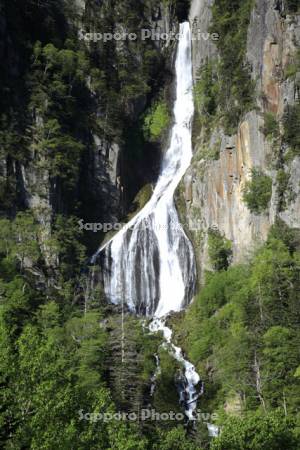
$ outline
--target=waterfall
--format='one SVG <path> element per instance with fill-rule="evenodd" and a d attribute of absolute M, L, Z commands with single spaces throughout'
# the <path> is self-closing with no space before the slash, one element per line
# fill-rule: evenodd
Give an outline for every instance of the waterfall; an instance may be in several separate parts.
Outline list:
<path fill-rule="evenodd" d="M 189 23 L 185 22 L 180 27 L 180 37 L 176 61 L 176 98 L 174 106 L 174 123 L 172 131 L 170 145 L 163 158 L 161 173 L 151 198 L 144 208 L 95 255 L 94 260 L 99 254 L 103 270 L 104 288 L 107 297 L 112 303 L 119 304 L 123 302 L 135 313 L 150 316 L 162 317 L 171 311 L 178 311 L 188 304 L 194 292 L 196 273 L 193 249 L 179 221 L 173 198 L 175 190 L 188 167 L 192 158 L 191 129 L 194 110 L 191 53 L 191 37 Z"/>
<path fill-rule="evenodd" d="M 183 357 L 182 350 L 172 343 L 172 332 L 170 328 L 165 325 L 164 321 L 159 318 L 154 318 L 150 325 L 150 330 L 154 332 L 158 331 L 162 331 L 165 340 L 174 358 L 183 365 L 185 370 L 184 377 L 180 377 L 177 381 L 177 387 L 179 394 L 180 403 L 184 406 L 186 415 L 189 420 L 195 420 L 195 415 L 197 404 L 197 399 L 204 393 L 204 385 L 195 369 L 193 365 Z M 200 385 L 198 389 L 195 388 L 199 383 Z"/>
<path fill-rule="evenodd" d="M 173 356 L 185 366 L 186 413 L 191 419 L 196 403 L 196 392 L 195 385 L 200 381 L 193 366 L 184 359 L 180 350 L 171 343 L 171 331 L 166 326 L 162 318 L 172 311 L 181 311 L 191 300 L 195 289 L 196 271 L 193 248 L 180 223 L 174 203 L 174 193 L 189 165 L 192 157 L 191 130 L 194 110 L 191 50 L 191 35 L 189 22 L 180 24 L 180 35 L 175 66 L 176 70 L 176 99 L 174 105 L 174 123 L 171 134 L 170 144 L 163 158 L 161 172 L 152 196 L 148 203 L 130 222 L 99 250 L 93 258 L 94 262 L 99 258 L 103 273 L 104 290 L 109 301 L 115 304 L 126 304 L 133 313 L 154 317 L 152 330 L 161 330 L 172 348 Z"/>

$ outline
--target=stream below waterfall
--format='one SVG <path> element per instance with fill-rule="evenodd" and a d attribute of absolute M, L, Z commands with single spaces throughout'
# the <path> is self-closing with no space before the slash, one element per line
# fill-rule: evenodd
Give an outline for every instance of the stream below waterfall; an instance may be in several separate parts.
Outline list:
<path fill-rule="evenodd" d="M 190 303 L 194 294 L 196 278 L 196 268 L 193 248 L 180 223 L 174 202 L 174 193 L 190 164 L 192 153 L 191 133 L 194 110 L 191 47 L 191 33 L 189 23 L 185 22 L 180 25 L 180 34 L 175 65 L 176 75 L 176 98 L 173 111 L 174 118 L 169 147 L 163 157 L 161 172 L 150 200 L 138 214 L 94 255 L 93 262 L 99 259 L 102 270 L 105 295 L 111 303 L 125 305 L 133 312 L 153 319 L 149 327 L 153 333 L 161 330 L 172 354 L 184 367 L 184 374 L 179 391 L 180 401 L 189 420 L 193 420 L 198 398 L 203 392 L 203 385 L 193 365 L 184 359 L 181 349 L 171 343 L 172 332 L 165 324 L 164 317 L 171 312 L 180 311 Z"/>

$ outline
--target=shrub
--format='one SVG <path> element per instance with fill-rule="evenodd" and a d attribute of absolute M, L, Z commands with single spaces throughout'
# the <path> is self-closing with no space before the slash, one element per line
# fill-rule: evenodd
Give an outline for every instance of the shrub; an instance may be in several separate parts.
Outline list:
<path fill-rule="evenodd" d="M 206 141 L 208 142 L 214 123 L 214 119 L 217 118 L 218 108 L 218 101 L 220 86 L 217 73 L 217 65 L 213 62 L 208 62 L 197 72 L 197 79 L 194 88 L 195 114 L 193 128 L 194 133 L 193 140 L 196 145 L 194 137 L 199 135 L 202 129 L 204 129 L 206 136 Z"/>
<path fill-rule="evenodd" d="M 168 107 L 165 101 L 160 101 L 153 106 L 148 113 L 145 118 L 144 123 L 144 128 L 143 126 L 145 137 L 151 141 L 155 141 L 159 140 L 162 136 L 165 130 L 169 127 L 171 119 Z"/>
<path fill-rule="evenodd" d="M 194 92 L 195 102 L 199 112 L 201 114 L 212 116 L 216 113 L 217 107 L 218 86 L 217 79 L 214 67 L 212 62 L 208 62 L 198 73 L 198 78 L 194 88 Z"/>
<path fill-rule="evenodd" d="M 294 435 L 295 423 L 294 419 L 285 417 L 279 409 L 266 414 L 255 412 L 248 413 L 245 417 L 228 417 L 225 422 L 222 432 L 219 437 L 212 442 L 212 450 L 237 450 L 241 449 L 248 450 L 287 449 L 291 450 L 297 448 L 297 437 Z"/>
<path fill-rule="evenodd" d="M 268 244 L 273 240 L 282 240 L 282 241 L 288 249 L 291 254 L 300 249 L 300 230 L 296 228 L 290 228 L 284 221 L 279 218 L 277 218 L 275 222 L 271 227 L 268 237 Z"/>
<path fill-rule="evenodd" d="M 264 114 L 264 123 L 263 132 L 266 137 L 270 139 L 276 139 L 279 135 L 279 128 L 278 123 L 276 119 L 276 116 L 272 113 L 268 112 Z"/>
<path fill-rule="evenodd" d="M 289 107 L 285 115 L 283 120 L 284 130 L 284 140 L 291 150 L 290 156 L 294 157 L 300 155 L 300 104 L 299 102 L 294 105 Z"/>
<path fill-rule="evenodd" d="M 272 179 L 268 176 L 264 174 L 261 170 L 257 169 L 252 169 L 252 179 L 246 183 L 243 195 L 243 199 L 250 211 L 256 214 L 260 214 L 264 212 L 268 207 L 272 194 Z"/>
<path fill-rule="evenodd" d="M 217 229 L 211 228 L 208 233 L 208 250 L 210 261 L 214 269 L 218 271 L 223 270 L 227 270 L 230 264 L 230 260 L 232 255 L 232 245 L 231 241 L 225 238 Z"/>
<path fill-rule="evenodd" d="M 222 119 L 222 123 L 227 134 L 233 134 L 242 116 L 253 107 L 254 82 L 252 82 L 249 69 L 245 63 L 245 57 L 247 41 L 247 28 L 249 24 L 251 11 L 253 6 L 253 0 L 221 0 L 214 3 L 212 7 L 212 23 L 210 28 L 210 32 L 218 33 L 220 38 L 216 43 L 220 56 L 220 61 L 217 68 L 219 84 L 218 106 Z"/>
<path fill-rule="evenodd" d="M 284 210 L 295 198 L 295 193 L 292 188 L 292 186 L 290 180 L 290 175 L 289 173 L 284 171 L 284 169 L 279 169 L 277 173 L 276 179 L 277 185 L 277 189 L 280 203 L 279 206 L 280 211 Z"/>
<path fill-rule="evenodd" d="M 299 0 L 285 0 L 285 4 L 286 8 L 289 13 L 296 13 L 298 12 L 300 7 L 299 2 Z"/>
<path fill-rule="evenodd" d="M 300 70 L 300 49 L 298 49 L 292 61 L 286 66 L 284 74 L 286 79 L 290 78 L 294 78 L 295 80 L 296 75 Z"/>

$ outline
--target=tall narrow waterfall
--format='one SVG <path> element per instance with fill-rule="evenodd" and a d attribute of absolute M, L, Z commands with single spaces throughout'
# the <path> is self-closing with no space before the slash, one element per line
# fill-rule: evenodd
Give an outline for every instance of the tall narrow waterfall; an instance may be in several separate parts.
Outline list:
<path fill-rule="evenodd" d="M 94 258 L 100 257 L 103 273 L 105 294 L 112 303 L 118 304 L 123 303 L 136 313 L 150 316 L 161 317 L 172 311 L 178 311 L 188 304 L 192 297 L 194 290 L 196 274 L 193 249 L 179 221 L 173 198 L 175 190 L 188 167 L 192 157 L 191 134 L 191 124 L 194 110 L 192 84 L 191 41 L 190 24 L 186 22 L 180 25 L 180 38 L 178 46 L 176 62 L 176 98 L 174 106 L 174 124 L 172 129 L 170 145 L 163 158 L 161 173 L 151 198 L 142 210 L 119 232 L 106 245 L 99 249 Z"/>

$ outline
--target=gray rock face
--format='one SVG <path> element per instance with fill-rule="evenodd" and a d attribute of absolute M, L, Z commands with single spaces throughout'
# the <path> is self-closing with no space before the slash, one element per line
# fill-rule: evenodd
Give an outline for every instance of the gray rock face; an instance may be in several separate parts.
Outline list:
<path fill-rule="evenodd" d="M 209 29 L 212 15 L 210 9 L 214 2 L 214 0 L 192 0 L 189 18 L 192 27 L 193 35 L 192 49 L 193 69 L 193 74 L 195 79 L 198 69 L 209 59 L 214 59 L 217 55 L 217 50 L 214 42 L 211 38 L 207 38 L 206 33 L 209 33 Z M 201 33 L 199 38 L 199 32 Z"/>
<path fill-rule="evenodd" d="M 169 38 L 171 38 L 171 34 L 176 32 L 178 25 L 177 19 L 175 18 L 171 8 L 166 2 L 162 2 L 154 9 L 151 19 L 149 16 L 149 21 L 151 30 L 155 33 L 161 34 L 165 33 L 168 35 L 168 39 L 164 40 L 162 39 L 155 41 L 156 45 L 162 50 L 170 46 L 174 42 Z"/>
<path fill-rule="evenodd" d="M 120 152 L 120 147 L 115 143 L 110 144 L 94 135 L 95 147 L 91 152 L 89 160 L 90 165 L 89 172 L 89 189 L 95 192 L 102 200 L 102 215 L 107 222 L 117 222 L 119 217 L 119 210 L 122 190 L 122 186 L 120 184 L 118 174 L 118 160 Z"/>
<path fill-rule="evenodd" d="M 96 217 L 97 221 L 118 222 L 122 213 L 123 193 L 125 180 L 121 180 L 120 173 L 121 159 L 123 148 L 115 142 L 109 142 L 100 136 L 94 135 L 92 146 L 88 137 L 80 169 L 80 176 L 74 194 L 82 203 L 85 199 L 85 195 L 95 199 L 94 206 L 94 211 L 91 211 L 91 220 Z M 24 163 L 19 163 L 13 160 L 8 161 L 0 154 L 0 181 L 5 180 L 10 176 L 18 187 L 20 202 L 31 209 L 39 223 L 43 225 L 44 234 L 41 238 L 41 247 L 51 235 L 51 226 L 54 213 L 65 211 L 66 206 L 61 194 L 61 188 L 55 179 L 51 178 L 49 170 L 49 164 L 42 155 L 37 154 L 29 145 L 30 149 L 28 160 Z M 150 10 L 148 21 L 149 28 L 161 33 L 175 32 L 178 26 L 174 10 L 163 1 Z M 18 55 L 11 44 L 6 25 L 5 18 L 0 15 L 0 36 L 4 36 L 0 44 L 0 55 L 4 55 L 8 48 L 9 57 L 8 64 L 11 76 L 19 74 L 14 73 L 18 67 Z M 83 19 L 86 13 L 87 0 L 75 0 L 75 7 L 77 13 L 75 23 L 78 28 L 82 27 Z M 139 98 L 131 105 L 133 117 L 138 116 L 145 106 L 146 98 Z M 173 46 L 171 41 L 158 40 L 157 44 L 161 52 L 166 52 L 171 55 Z M 43 127 L 42 118 L 36 118 L 36 125 Z M 141 53 L 138 57 L 142 58 Z"/>
<path fill-rule="evenodd" d="M 290 227 L 298 228 L 300 220 L 300 162 L 300 158 L 298 157 L 292 161 L 290 171 L 290 188 L 293 194 L 293 199 L 286 210 L 280 213 L 280 218 L 286 222 Z"/>
<path fill-rule="evenodd" d="M 213 148 L 217 144 L 220 149 L 220 158 L 216 160 L 202 157 L 204 142 L 202 136 L 198 136 L 193 162 L 185 177 L 183 192 L 188 222 L 194 225 L 193 237 L 201 280 L 204 269 L 209 268 L 207 241 L 207 229 L 216 226 L 227 238 L 232 240 L 234 262 L 241 261 L 261 242 L 265 240 L 269 229 L 277 216 L 281 217 L 289 226 L 300 227 L 300 194 L 299 190 L 300 158 L 294 158 L 289 169 L 286 165 L 283 169 L 290 173 L 290 188 L 293 192 L 292 200 L 287 204 L 284 211 L 278 211 L 278 197 L 274 159 L 274 143 L 267 139 L 261 130 L 264 124 L 263 113 L 272 112 L 281 124 L 285 108 L 295 102 L 297 92 L 294 79 L 285 79 L 284 74 L 286 68 L 291 61 L 300 43 L 299 32 L 300 16 L 284 16 L 281 3 L 270 0 L 257 0 L 252 12 L 248 33 L 246 59 L 250 65 L 252 78 L 256 81 L 256 109 L 246 114 L 233 136 L 226 136 L 217 123 L 210 139 L 209 147 Z M 273 178 L 273 192 L 269 209 L 265 214 L 255 215 L 250 212 L 243 200 L 243 190 L 246 181 L 250 179 L 252 167 L 258 167 Z M 202 32 L 206 32 L 210 28 L 211 14 L 210 7 L 214 0 L 193 0 L 191 4 L 190 19 L 192 25 L 196 19 Z M 216 47 L 212 41 L 197 40 L 193 42 L 194 81 L 198 70 L 205 62 L 215 58 L 217 54 Z"/>

